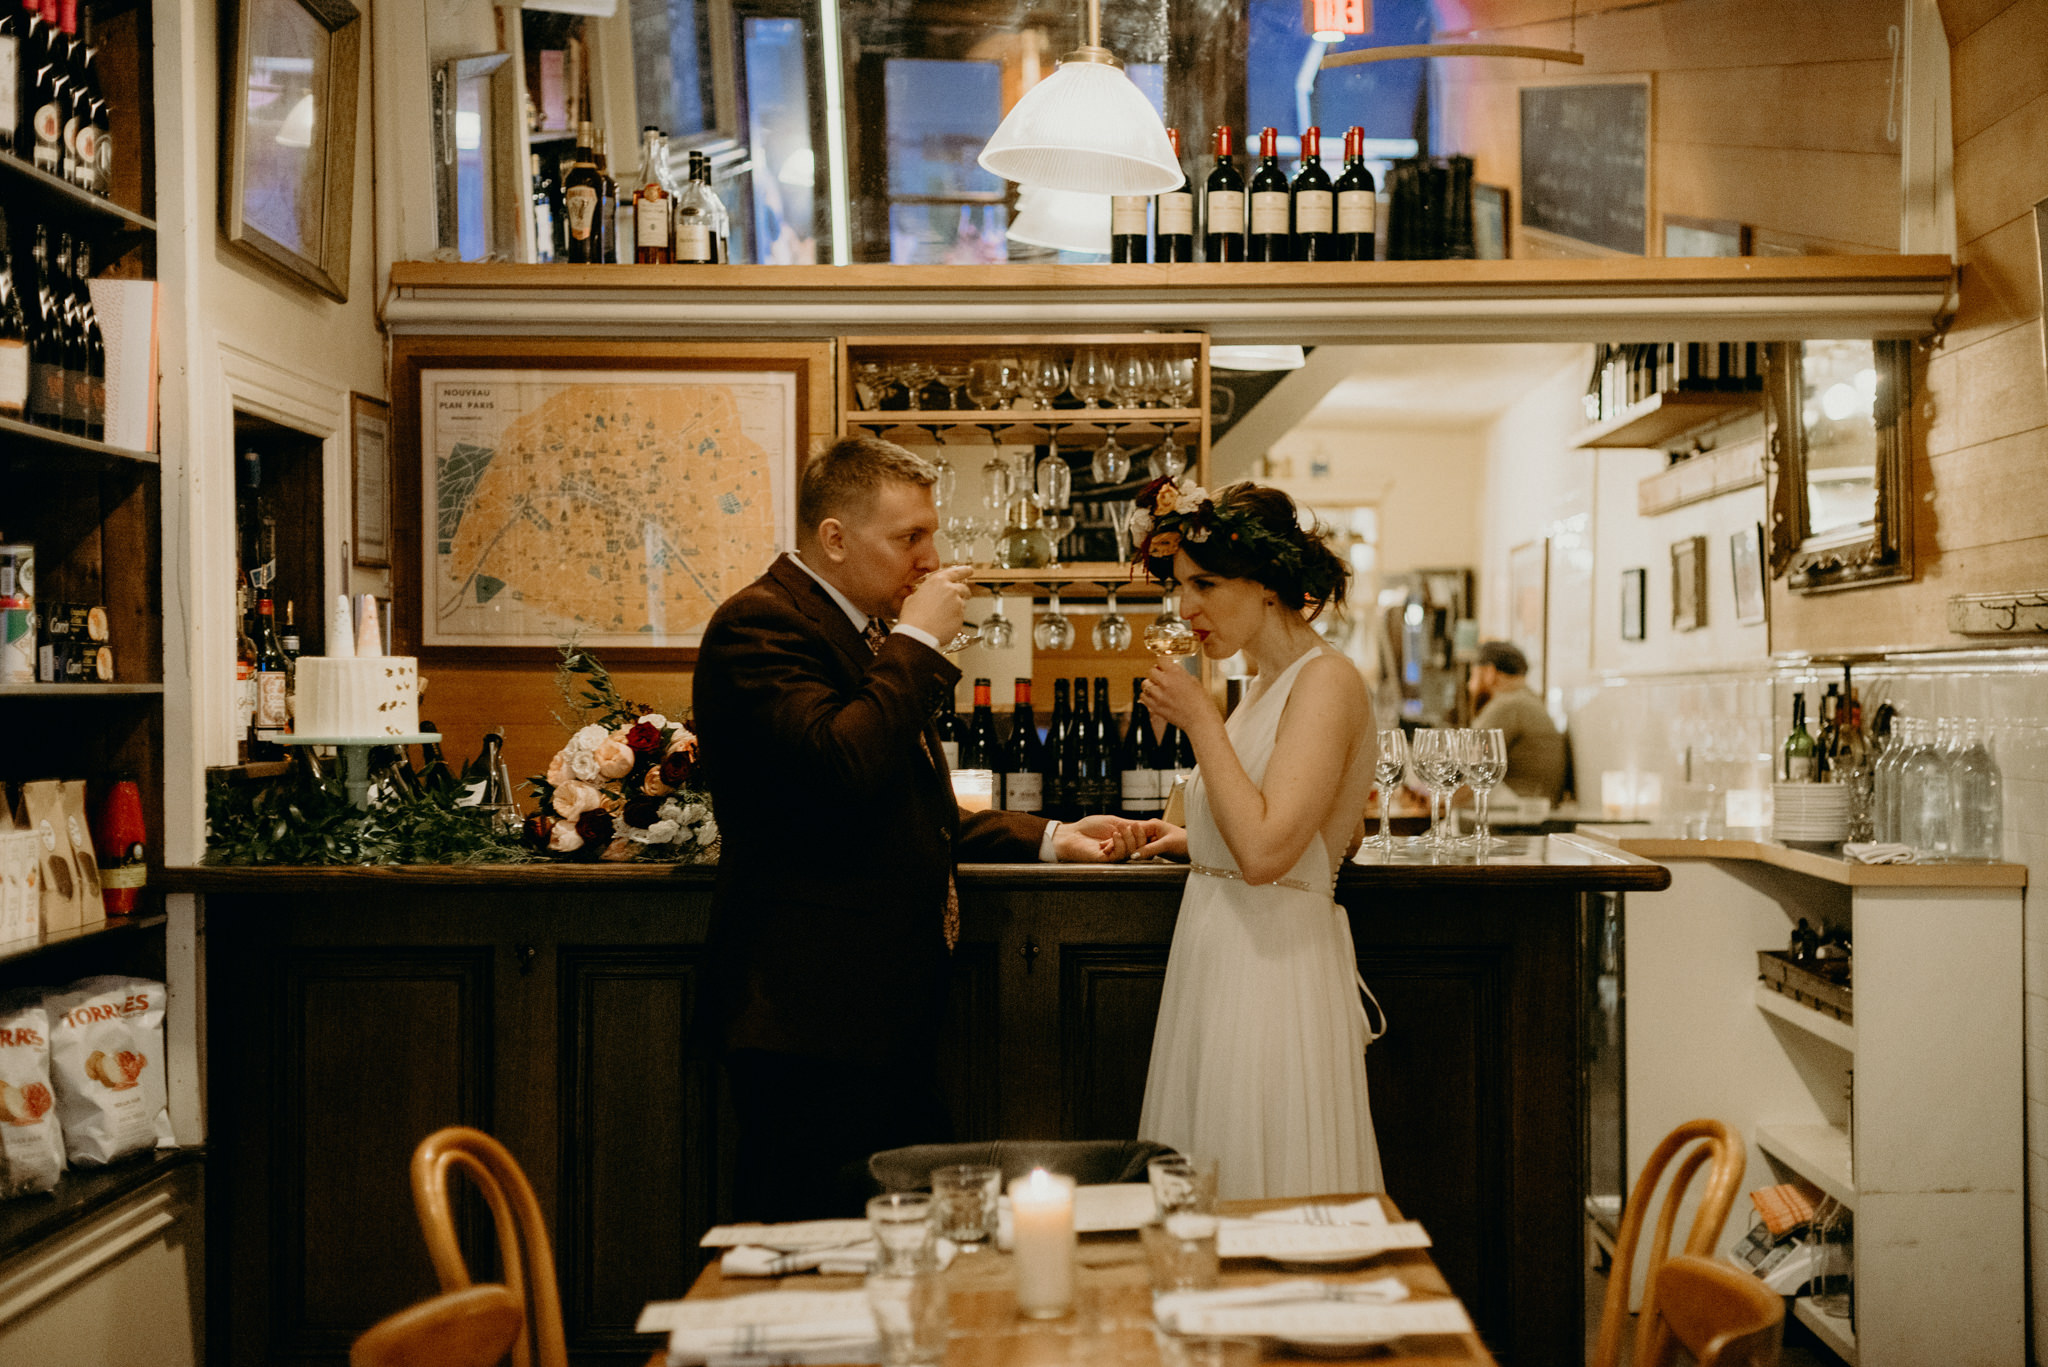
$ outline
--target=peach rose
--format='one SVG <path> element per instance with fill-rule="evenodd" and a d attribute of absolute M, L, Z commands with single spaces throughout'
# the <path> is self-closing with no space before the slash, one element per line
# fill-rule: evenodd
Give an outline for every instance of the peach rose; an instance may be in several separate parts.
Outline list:
<path fill-rule="evenodd" d="M 566 749 L 559 752 L 550 760 L 545 777 L 550 786 L 559 787 L 571 780 L 573 776 L 569 769 L 570 752 Z"/>
<path fill-rule="evenodd" d="M 593 753 L 599 774 L 605 778 L 612 779 L 621 778 L 630 773 L 637 759 L 633 750 L 614 738 L 600 744 Z"/>
<path fill-rule="evenodd" d="M 596 789 L 586 784 L 572 780 L 556 787 L 553 797 L 553 806 L 556 813 L 567 821 L 573 821 L 583 813 L 597 809 L 601 804 L 601 797 Z"/>
<path fill-rule="evenodd" d="M 641 782 L 641 792 L 652 797 L 662 797 L 675 792 L 675 788 L 663 779 L 660 764 L 650 767 Z"/>
<path fill-rule="evenodd" d="M 549 833 L 547 848 L 551 851 L 564 854 L 578 852 L 582 847 L 584 842 L 572 823 L 565 821 L 556 824 Z"/>

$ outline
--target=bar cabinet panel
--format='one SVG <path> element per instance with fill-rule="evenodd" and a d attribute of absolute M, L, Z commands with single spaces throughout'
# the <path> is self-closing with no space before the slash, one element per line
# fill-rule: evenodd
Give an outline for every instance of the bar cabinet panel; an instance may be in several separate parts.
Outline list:
<path fill-rule="evenodd" d="M 1157 1016 L 1162 996 L 1169 947 L 1168 943 L 1123 945 L 1062 945 L 1059 952 L 1062 1059 L 1062 1136 L 1076 1138 L 1140 1138 L 1139 1120 Z"/>

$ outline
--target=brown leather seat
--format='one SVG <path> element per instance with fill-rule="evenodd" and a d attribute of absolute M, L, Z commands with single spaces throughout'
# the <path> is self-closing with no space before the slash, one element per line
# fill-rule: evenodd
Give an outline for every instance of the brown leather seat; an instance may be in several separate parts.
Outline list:
<path fill-rule="evenodd" d="M 883 1191 L 928 1190 L 934 1168 L 967 1164 L 999 1167 L 1005 1183 L 1038 1167 L 1071 1177 L 1080 1185 L 1144 1181 L 1149 1160 L 1176 1153 L 1171 1147 L 1146 1140 L 1028 1141 L 986 1141 L 911 1146 L 878 1152 L 868 1159 L 868 1172 Z"/>
<path fill-rule="evenodd" d="M 349 1367 L 498 1367 L 522 1331 L 524 1316 L 512 1292 L 502 1285 L 484 1284 L 450 1292 L 409 1307 L 372 1326 L 350 1348 Z"/>

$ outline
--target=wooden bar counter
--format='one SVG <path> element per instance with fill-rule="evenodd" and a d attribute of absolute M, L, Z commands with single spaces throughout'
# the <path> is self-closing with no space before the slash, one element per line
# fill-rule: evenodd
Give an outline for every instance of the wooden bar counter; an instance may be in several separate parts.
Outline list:
<path fill-rule="evenodd" d="M 406 1184 L 412 1146 L 440 1125 L 467 1123 L 499 1135 L 524 1165 L 552 1222 L 572 1354 L 578 1362 L 645 1363 L 651 1342 L 631 1329 L 643 1303 L 682 1295 L 702 1263 L 697 1236 L 725 1215 L 732 1137 L 715 1066 L 693 1050 L 689 1026 L 705 963 L 711 869 L 547 864 L 485 867 L 171 869 L 165 884 L 203 899 L 211 1147 L 210 1285 L 236 1290 L 211 1308 L 227 1362 L 342 1362 L 355 1333 L 435 1289 Z M 1582 1350 L 1584 927 L 1596 897 L 1668 886 L 1662 866 L 1588 839 L 1552 836 L 1510 843 L 1484 860 L 1407 851 L 1346 867 L 1338 886 L 1364 972 L 1391 1024 L 1367 1059 L 1388 1194 L 1433 1233 L 1435 1261 L 1504 1362 L 1575 1361 Z M 1185 868 L 968 865 L 943 1066 L 957 1137 L 1133 1137 Z M 480 1205 L 472 1212 L 475 1249 L 492 1246 Z"/>

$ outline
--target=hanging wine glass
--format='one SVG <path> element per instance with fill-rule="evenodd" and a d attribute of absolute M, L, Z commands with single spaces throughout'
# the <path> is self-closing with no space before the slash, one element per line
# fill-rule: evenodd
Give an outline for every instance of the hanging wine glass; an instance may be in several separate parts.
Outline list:
<path fill-rule="evenodd" d="M 1119 652 L 1129 649 L 1132 642 L 1132 630 L 1128 620 L 1118 611 L 1117 590 L 1113 586 L 1108 589 L 1106 613 L 1096 621 L 1091 630 L 1091 641 L 1096 650 L 1106 652 Z"/>
<path fill-rule="evenodd" d="M 1046 651 L 1064 651 L 1072 648 L 1077 636 L 1072 621 L 1063 613 L 1059 592 L 1055 587 L 1049 594 L 1049 609 L 1033 628 L 1033 643 L 1038 649 Z"/>
<path fill-rule="evenodd" d="M 958 520 L 956 507 L 958 471 L 947 457 L 944 432 L 934 432 L 937 449 L 934 465 L 935 477 L 932 489 L 934 505 L 942 516 L 942 527 L 947 536 L 949 552 L 958 550 L 955 528 Z"/>
<path fill-rule="evenodd" d="M 1069 378 L 1069 390 L 1084 408 L 1101 407 L 1110 387 L 1111 367 L 1107 356 L 1097 347 L 1085 347 L 1075 352 Z"/>
<path fill-rule="evenodd" d="M 982 468 L 984 496 L 985 502 L 999 513 L 1006 507 L 1013 492 L 1013 474 L 1011 465 L 997 446 Z"/>
<path fill-rule="evenodd" d="M 1162 476 L 1177 480 L 1187 467 L 1186 449 L 1180 442 L 1176 431 L 1170 429 L 1161 445 L 1155 450 L 1152 463 L 1154 478 Z"/>
<path fill-rule="evenodd" d="M 1162 658 L 1180 658 L 1193 656 L 1200 651 L 1200 642 L 1191 626 L 1177 614 L 1174 595 L 1168 595 L 1162 599 L 1161 613 L 1146 629 L 1144 635 L 1145 649 Z"/>
<path fill-rule="evenodd" d="M 1113 485 L 1121 483 L 1129 475 L 1130 461 L 1128 452 L 1120 445 L 1112 431 L 1097 449 L 1091 463 L 1091 472 L 1098 484 Z"/>
<path fill-rule="evenodd" d="M 1014 636 L 1014 626 L 1003 612 L 1003 599 L 998 595 L 994 601 L 993 611 L 983 619 L 979 629 L 979 638 L 983 646 L 992 650 L 1006 650 L 1011 646 Z"/>

